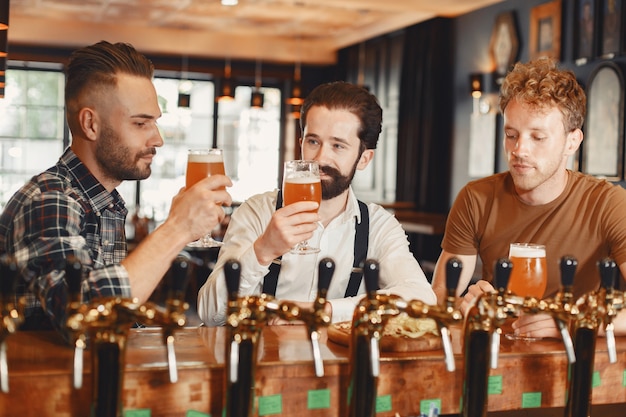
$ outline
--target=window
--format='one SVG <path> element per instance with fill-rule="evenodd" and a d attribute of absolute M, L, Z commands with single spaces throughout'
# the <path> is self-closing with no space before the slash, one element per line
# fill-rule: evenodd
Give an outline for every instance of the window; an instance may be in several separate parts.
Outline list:
<path fill-rule="evenodd" d="M 247 86 L 238 86 L 235 90 L 235 99 L 231 101 L 220 102 L 218 108 L 218 127 L 217 142 L 218 146 L 224 149 L 226 171 L 233 181 L 233 186 L 229 191 L 234 201 L 241 202 L 255 194 L 276 189 L 278 185 L 280 156 L 280 125 L 281 93 L 279 89 L 273 88 L 260 88 L 264 95 L 264 105 L 262 109 L 250 108 L 250 101 L 252 88 Z"/>
<path fill-rule="evenodd" d="M 56 70 L 18 69 L 7 69 L 6 80 L 5 98 L 0 100 L 0 162 L 0 207 L 3 207 L 8 200 L 30 177 L 55 164 L 62 152 L 67 139 L 64 139 L 65 120 L 64 115 L 64 76 L 58 65 Z"/>

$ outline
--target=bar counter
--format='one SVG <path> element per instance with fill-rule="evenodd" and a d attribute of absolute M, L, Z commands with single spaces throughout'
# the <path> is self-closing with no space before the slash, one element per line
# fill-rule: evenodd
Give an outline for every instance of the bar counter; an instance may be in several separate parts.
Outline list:
<path fill-rule="evenodd" d="M 160 328 L 132 329 L 128 341 L 123 391 L 123 406 L 127 416 L 134 411 L 144 416 L 222 416 L 223 376 L 226 328 L 187 327 L 175 333 L 179 381 L 173 384 L 169 382 L 165 348 L 162 343 Z M 265 327 L 258 351 L 258 364 L 256 374 L 255 415 L 304 416 L 346 416 L 347 389 L 349 378 L 349 348 L 328 340 L 327 333 L 323 332 L 321 351 L 324 362 L 325 376 L 317 379 L 312 360 L 310 344 L 303 325 Z M 86 351 L 83 387 L 78 390 L 72 388 L 73 349 L 63 343 L 60 337 L 50 332 L 19 332 L 7 338 L 9 394 L 0 393 L 0 416 L 88 416 L 91 402 L 90 352 Z M 442 350 L 395 353 L 382 352 L 378 391 L 377 416 L 385 417 L 418 415 L 425 402 L 439 402 L 442 414 L 459 413 L 463 380 L 463 363 L 460 328 L 452 328 L 452 338 L 456 364 L 456 372 L 447 373 Z M 568 361 L 560 340 L 512 342 L 502 337 L 498 368 L 490 371 L 488 404 L 490 411 L 539 407 L 544 408 L 565 406 Z M 617 362 L 610 365 L 603 337 L 598 339 L 596 352 L 592 402 L 596 404 L 626 403 L 626 337 L 617 337 Z"/>

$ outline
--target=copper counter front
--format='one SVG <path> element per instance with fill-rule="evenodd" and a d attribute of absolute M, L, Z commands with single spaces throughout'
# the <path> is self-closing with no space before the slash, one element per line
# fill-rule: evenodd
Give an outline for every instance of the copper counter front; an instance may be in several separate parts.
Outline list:
<path fill-rule="evenodd" d="M 123 390 L 123 405 L 126 416 L 221 416 L 223 407 L 224 376 L 225 328 L 187 327 L 175 333 L 179 380 L 174 384 L 169 382 L 165 348 L 162 343 L 160 329 L 133 329 L 129 335 Z M 347 347 L 328 340 L 324 330 L 321 346 L 325 375 L 320 378 L 315 376 L 310 344 L 303 325 L 265 327 L 258 351 L 258 365 L 256 374 L 255 410 L 257 416 L 345 416 L 349 375 L 349 351 Z M 91 396 L 91 376 L 89 352 L 85 355 L 84 387 L 76 391 L 72 386 L 73 349 L 64 344 L 56 334 L 43 332 L 19 332 L 7 338 L 9 393 L 0 393 L 0 416 L 89 416 Z M 462 396 L 463 366 L 460 329 L 453 328 L 452 337 L 456 363 L 456 372 L 447 372 L 442 350 L 416 352 L 382 353 L 377 404 L 377 416 L 386 417 L 416 415 L 433 401 L 438 405 L 442 414 L 458 413 Z M 511 342 L 503 338 L 497 369 L 490 370 L 488 403 L 490 411 L 542 407 L 563 407 L 565 403 L 568 363 L 561 341 Z M 598 339 L 593 378 L 592 404 L 626 403 L 626 337 L 617 337 L 617 363 L 610 364 L 603 338 Z"/>

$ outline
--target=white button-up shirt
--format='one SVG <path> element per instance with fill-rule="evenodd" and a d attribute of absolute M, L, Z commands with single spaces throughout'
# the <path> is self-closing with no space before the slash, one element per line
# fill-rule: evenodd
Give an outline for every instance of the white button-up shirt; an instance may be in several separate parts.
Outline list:
<path fill-rule="evenodd" d="M 302 301 L 314 301 L 317 294 L 318 266 L 320 259 L 331 257 L 335 263 L 335 271 L 326 297 L 332 306 L 332 321 L 337 322 L 350 320 L 357 304 L 365 293 L 365 286 L 362 280 L 357 296 L 344 298 L 354 260 L 355 221 L 360 220 L 360 212 L 355 194 L 350 190 L 346 210 L 330 222 L 327 227 L 318 227 L 309 243 L 321 249 L 319 253 L 308 255 L 294 255 L 288 252 L 282 256 L 282 262 L 275 297 L 279 300 Z M 198 314 L 205 324 L 212 326 L 225 324 L 228 295 L 223 270 L 224 262 L 234 259 L 241 263 L 240 296 L 261 294 L 264 276 L 269 272 L 269 265 L 259 265 L 252 243 L 263 233 L 275 210 L 277 191 L 252 196 L 234 212 L 228 227 L 215 268 L 199 292 L 198 299 Z M 367 259 L 377 260 L 380 267 L 379 287 L 381 291 L 397 295 L 408 301 L 417 299 L 430 304 L 436 304 L 436 297 L 420 266 L 410 251 L 407 236 L 396 218 L 381 206 L 371 203 L 367 205 L 369 213 L 369 237 Z"/>

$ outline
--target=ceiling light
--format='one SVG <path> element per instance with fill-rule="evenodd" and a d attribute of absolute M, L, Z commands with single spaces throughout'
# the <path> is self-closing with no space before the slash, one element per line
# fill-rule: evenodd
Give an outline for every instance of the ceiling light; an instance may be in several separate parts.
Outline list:
<path fill-rule="evenodd" d="M 251 94 L 251 102 L 250 106 L 253 108 L 262 108 L 264 105 L 264 95 L 261 91 L 261 87 L 262 83 L 261 78 L 261 61 L 257 60 L 256 66 L 255 77 L 255 87 Z"/>
<path fill-rule="evenodd" d="M 238 0 L 221 0 L 221 4 L 224 6 L 234 6 L 238 4 Z"/>
<path fill-rule="evenodd" d="M 222 102 L 223 101 L 230 101 L 234 100 L 234 90 L 231 78 L 231 69 L 230 58 L 226 58 L 225 62 L 224 75 L 222 79 L 221 86 L 221 92 L 218 97 L 218 101 Z"/>

